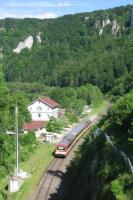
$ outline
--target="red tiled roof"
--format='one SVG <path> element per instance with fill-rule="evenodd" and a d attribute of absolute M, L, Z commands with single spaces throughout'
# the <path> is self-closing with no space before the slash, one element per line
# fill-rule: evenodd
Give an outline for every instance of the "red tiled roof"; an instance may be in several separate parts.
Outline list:
<path fill-rule="evenodd" d="M 52 108 L 57 107 L 58 107 L 59 104 L 55 101 L 51 99 L 48 97 L 43 97 L 39 99 L 41 102 L 47 105 Z"/>
<path fill-rule="evenodd" d="M 28 131 L 36 131 L 40 129 L 43 129 L 46 124 L 46 121 L 31 121 L 33 122 L 25 123 L 23 126 L 23 130 Z"/>

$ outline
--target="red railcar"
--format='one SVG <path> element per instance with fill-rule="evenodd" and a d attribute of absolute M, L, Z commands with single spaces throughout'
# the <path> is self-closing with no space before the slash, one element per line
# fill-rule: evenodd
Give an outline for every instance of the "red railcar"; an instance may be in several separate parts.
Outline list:
<path fill-rule="evenodd" d="M 71 148 L 72 145 L 77 138 L 80 133 L 81 135 L 83 131 L 83 134 L 88 128 L 91 122 L 90 120 L 86 121 L 83 121 L 79 124 L 73 127 L 64 138 L 63 138 L 59 144 L 57 144 L 55 152 L 55 157 L 66 157 L 66 156 Z"/>

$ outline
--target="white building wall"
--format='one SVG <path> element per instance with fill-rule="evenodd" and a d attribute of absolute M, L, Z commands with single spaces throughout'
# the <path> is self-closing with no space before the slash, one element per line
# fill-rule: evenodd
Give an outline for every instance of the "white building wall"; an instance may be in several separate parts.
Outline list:
<path fill-rule="evenodd" d="M 40 129 L 36 131 L 35 130 L 35 134 L 36 138 L 39 138 L 41 135 L 42 134 L 46 133 L 46 129 L 44 128 L 42 129 L 40 131 Z"/>
<path fill-rule="evenodd" d="M 37 101 L 32 104 L 28 106 L 28 109 L 31 114 L 32 121 L 48 121 L 50 118 L 52 116 L 56 118 L 58 118 L 58 108 L 56 108 L 52 109 L 52 108 L 43 103 L 38 100 L 39 101 Z"/>

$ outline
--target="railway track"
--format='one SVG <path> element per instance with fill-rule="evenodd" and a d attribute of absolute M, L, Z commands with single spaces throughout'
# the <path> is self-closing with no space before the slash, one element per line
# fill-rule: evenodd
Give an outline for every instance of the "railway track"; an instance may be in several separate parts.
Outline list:
<path fill-rule="evenodd" d="M 51 196 L 56 193 L 61 182 L 61 180 L 63 176 L 66 171 L 67 167 L 74 156 L 75 152 L 82 141 L 84 139 L 78 139 L 71 149 L 69 153 L 65 159 L 57 158 L 53 159 L 53 160 L 48 167 L 46 171 L 45 170 L 42 176 L 42 177 L 37 185 L 36 191 L 34 192 L 28 200 L 48 200 L 52 199 Z"/>
<path fill-rule="evenodd" d="M 44 177 L 43 175 L 41 182 L 40 180 L 39 186 L 35 199 L 42 200 L 47 200 L 51 189 L 52 187 L 51 188 L 54 179 L 60 169 L 61 165 L 62 165 L 63 161 L 62 159 L 54 159 L 53 161 L 47 170 L 44 174 Z"/>
<path fill-rule="evenodd" d="M 53 197 L 53 194 L 57 193 L 57 191 L 60 185 L 63 175 L 66 171 L 67 170 L 67 166 L 69 165 L 75 154 L 75 152 L 78 148 L 81 143 L 82 143 L 83 139 L 84 138 L 79 138 L 73 146 L 70 151 L 66 158 L 64 159 L 55 158 L 50 164 L 49 166 L 42 176 L 42 177 L 39 182 L 37 186 L 36 191 L 32 194 L 28 200 L 53 200 L 52 195 Z M 91 126 L 95 124 L 99 121 L 101 117 L 97 116 L 99 117 L 96 117 L 86 131 L 87 133 L 87 131 Z"/>

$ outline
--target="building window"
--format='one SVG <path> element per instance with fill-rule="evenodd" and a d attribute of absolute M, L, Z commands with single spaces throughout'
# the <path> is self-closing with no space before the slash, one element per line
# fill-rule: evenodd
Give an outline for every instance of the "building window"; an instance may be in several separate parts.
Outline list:
<path fill-rule="evenodd" d="M 43 107 L 39 106 L 38 105 L 37 110 L 42 110 L 42 108 Z"/>
<path fill-rule="evenodd" d="M 37 115 L 40 119 L 41 115 L 39 112 Z"/>

